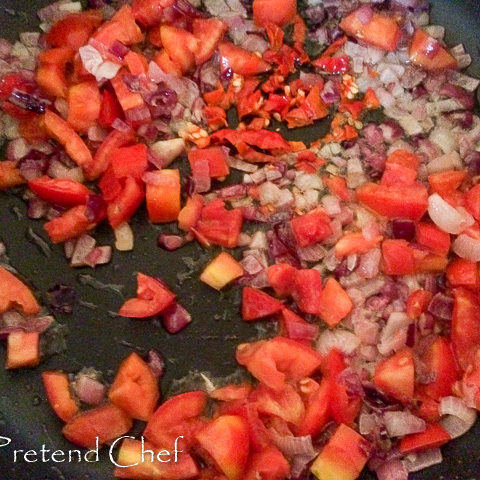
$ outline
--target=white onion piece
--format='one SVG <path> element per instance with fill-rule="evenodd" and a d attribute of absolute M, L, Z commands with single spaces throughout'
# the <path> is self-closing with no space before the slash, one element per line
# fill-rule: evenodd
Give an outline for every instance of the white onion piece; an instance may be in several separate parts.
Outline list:
<path fill-rule="evenodd" d="M 90 45 L 86 45 L 79 48 L 79 52 L 84 68 L 90 73 L 94 75 L 98 68 L 103 63 L 103 59 L 99 51 Z"/>
<path fill-rule="evenodd" d="M 407 338 L 407 330 L 410 323 L 410 320 L 404 312 L 392 312 L 389 317 L 386 324 L 381 333 L 380 342 L 378 345 L 378 349 L 381 354 L 385 356 L 390 355 L 393 351 L 397 351 L 405 346 Z"/>
<path fill-rule="evenodd" d="M 413 415 L 407 411 L 387 412 L 384 413 L 384 418 L 385 426 L 390 437 L 400 437 L 411 434 L 425 431 L 426 427 L 426 422 L 422 419 Z"/>
<path fill-rule="evenodd" d="M 114 230 L 115 240 L 115 248 L 119 251 L 129 251 L 133 250 L 134 244 L 134 237 L 133 232 L 130 226 L 127 222 L 123 222 Z"/>
<path fill-rule="evenodd" d="M 442 426 L 448 433 L 452 439 L 458 438 L 468 432 L 476 421 L 477 415 L 475 410 L 470 409 L 474 411 L 472 412 L 475 416 L 472 415 L 473 420 L 470 422 L 465 422 L 460 418 L 454 415 L 448 415 L 441 419 L 440 423 Z"/>
<path fill-rule="evenodd" d="M 408 480 L 408 472 L 406 468 L 403 463 L 399 460 L 392 460 L 382 464 L 382 465 L 375 470 L 378 480 Z"/>
<path fill-rule="evenodd" d="M 428 212 L 432 220 L 439 228 L 448 233 L 454 234 L 458 234 L 473 224 L 474 220 L 471 215 L 460 212 L 445 201 L 436 192 L 428 198 Z"/>
<path fill-rule="evenodd" d="M 105 61 L 99 66 L 94 74 L 98 82 L 105 79 L 113 79 L 117 74 L 121 67 L 121 65 L 110 61 Z"/>
<path fill-rule="evenodd" d="M 466 406 L 465 402 L 460 398 L 453 396 L 448 396 L 441 399 L 440 403 L 439 412 L 441 416 L 446 415 L 451 415 L 455 416 L 459 418 L 466 423 L 473 424 L 475 421 L 477 415 L 475 410 Z"/>
<path fill-rule="evenodd" d="M 317 350 L 323 355 L 325 355 L 333 349 L 337 349 L 346 355 L 352 355 L 360 345 L 360 340 L 354 333 L 344 330 L 325 330 L 318 338 L 316 346 Z"/>
<path fill-rule="evenodd" d="M 408 472 L 415 472 L 429 467 L 442 462 L 443 458 L 441 452 L 439 448 L 436 448 L 409 454 L 406 456 L 403 462 Z"/>
<path fill-rule="evenodd" d="M 155 143 L 150 147 L 153 154 L 158 158 L 161 163 L 162 168 L 168 167 L 167 166 L 185 151 L 185 141 L 181 138 L 174 138 L 176 139 L 165 140 L 159 141 Z"/>
<path fill-rule="evenodd" d="M 327 215 L 332 216 L 339 214 L 341 212 L 341 208 L 339 200 L 336 196 L 332 195 L 324 195 L 321 200 L 327 214 Z"/>
<path fill-rule="evenodd" d="M 251 239 L 250 245 L 249 245 L 251 249 L 255 249 L 259 250 L 266 249 L 268 248 L 268 244 L 265 232 L 261 231 L 256 231 L 253 235 Z"/>
<path fill-rule="evenodd" d="M 480 261 L 480 240 L 471 237 L 465 234 L 460 234 L 454 241 L 452 247 L 453 250 L 459 257 L 476 262 Z"/>

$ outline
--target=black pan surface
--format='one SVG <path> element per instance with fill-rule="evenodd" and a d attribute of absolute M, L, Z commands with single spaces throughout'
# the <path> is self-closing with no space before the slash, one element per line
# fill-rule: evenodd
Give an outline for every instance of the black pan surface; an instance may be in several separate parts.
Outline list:
<path fill-rule="evenodd" d="M 27 279 L 44 302 L 48 288 L 59 282 L 76 286 L 77 300 L 73 315 L 57 315 L 58 321 L 68 327 L 67 352 L 50 358 L 35 370 L 0 371 L 0 436 L 11 438 L 13 443 L 0 449 L 0 480 L 107 480 L 112 478 L 113 466 L 106 450 L 100 452 L 100 461 L 92 463 L 27 463 L 22 460 L 14 462 L 13 449 L 39 451 L 43 444 L 46 449 L 67 451 L 73 447 L 60 435 L 61 423 L 48 406 L 39 375 L 42 369 L 61 369 L 74 373 L 86 365 L 102 371 L 107 379 L 111 379 L 119 363 L 133 349 L 143 354 L 151 348 L 157 348 L 165 358 L 167 367 L 162 383 L 163 395 L 182 390 L 181 378 L 192 372 L 208 372 L 216 378 L 238 373 L 234 355 L 235 345 L 259 336 L 259 327 L 241 322 L 239 318 L 239 288 L 219 295 L 198 281 L 198 273 L 213 253 L 203 251 L 196 245 L 189 245 L 177 252 L 167 253 L 156 247 L 157 234 L 169 228 L 152 226 L 142 210 L 132 221 L 136 242 L 134 252 L 123 253 L 115 252 L 111 265 L 95 269 L 70 269 L 59 246 L 52 246 L 50 255 L 46 256 L 29 239 L 28 228 L 45 238 L 40 222 L 27 220 L 25 203 L 13 194 L 0 192 L 0 240 L 4 241 L 13 266 Z M 116 312 L 124 299 L 135 294 L 135 275 L 137 271 L 160 276 L 178 293 L 182 302 L 193 315 L 194 322 L 178 335 L 169 335 L 153 321 L 134 321 L 113 316 L 109 312 Z M 447 28 L 447 40 L 451 45 L 463 42 L 474 60 L 470 73 L 480 75 L 480 1 L 433 0 L 432 5 L 432 23 L 439 23 Z M 480 421 L 468 434 L 443 448 L 445 461 L 441 464 L 411 477 L 420 480 L 480 480 Z M 35 13 L 39 7 L 49 4 L 49 0 L 0 0 L 0 35 L 13 40 L 19 32 L 34 29 L 38 23 Z M 103 283 L 124 285 L 121 290 L 103 289 L 87 284 L 91 276 Z M 95 234 L 99 244 L 112 244 L 112 237 L 107 228 L 102 228 Z M 302 134 L 304 140 L 312 140 L 320 135 L 313 129 Z M 4 364 L 5 350 L 0 347 L 0 365 Z M 366 471 L 361 478 L 371 480 L 374 476 Z M 83 302 L 94 304 L 97 308 L 86 307 Z"/>

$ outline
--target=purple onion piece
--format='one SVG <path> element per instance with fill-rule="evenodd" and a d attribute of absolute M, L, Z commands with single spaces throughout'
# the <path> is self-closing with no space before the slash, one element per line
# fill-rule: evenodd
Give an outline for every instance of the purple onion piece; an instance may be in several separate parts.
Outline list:
<path fill-rule="evenodd" d="M 160 234 L 158 238 L 158 245 L 168 251 L 173 251 L 178 249 L 182 247 L 185 243 L 185 239 L 178 235 Z"/>
<path fill-rule="evenodd" d="M 468 168 L 470 175 L 474 177 L 480 175 L 480 152 L 475 151 L 469 154 L 468 154 L 464 161 L 468 164 Z"/>
<path fill-rule="evenodd" d="M 9 101 L 13 104 L 25 110 L 36 113 L 41 114 L 45 113 L 46 108 L 50 101 L 40 99 L 31 94 L 20 91 L 15 88 L 9 98 Z"/>
<path fill-rule="evenodd" d="M 76 296 L 74 288 L 72 286 L 61 284 L 57 284 L 47 290 L 47 298 L 48 306 L 50 310 L 57 313 L 72 314 Z"/>
<path fill-rule="evenodd" d="M 165 369 L 165 363 L 162 357 L 158 351 L 154 349 L 150 349 L 148 353 L 147 363 L 155 377 L 155 378 L 159 379 L 163 376 Z"/>
<path fill-rule="evenodd" d="M 112 45 L 109 50 L 110 53 L 121 60 L 127 55 L 130 50 L 129 49 L 126 45 L 121 42 L 117 40 L 115 40 L 115 41 Z"/>
<path fill-rule="evenodd" d="M 205 14 L 201 11 L 197 9 L 187 0 L 175 0 L 175 1 L 172 7 L 179 13 L 193 19 L 196 18 L 200 18 L 205 17 Z"/>
<path fill-rule="evenodd" d="M 97 223 L 101 221 L 105 217 L 106 211 L 106 205 L 104 200 L 101 195 L 89 195 L 87 200 L 85 214 L 88 220 L 93 223 Z"/>
<path fill-rule="evenodd" d="M 453 313 L 454 302 L 453 298 L 449 297 L 442 293 L 436 293 L 428 305 L 428 312 L 438 318 L 445 320 L 451 320 Z"/>
<path fill-rule="evenodd" d="M 182 306 L 179 303 L 175 302 L 162 312 L 162 322 L 164 327 L 169 333 L 174 334 L 179 332 L 185 328 L 191 321 L 191 316 L 187 310 Z"/>
<path fill-rule="evenodd" d="M 416 327 L 414 323 L 410 323 L 408 327 L 407 332 L 407 337 L 406 344 L 408 347 L 412 347 L 415 345 L 416 331 Z"/>
<path fill-rule="evenodd" d="M 392 222 L 392 229 L 393 237 L 397 239 L 403 239 L 408 241 L 412 241 L 415 237 L 416 231 L 414 222 L 410 220 L 404 219 L 394 219 Z"/>

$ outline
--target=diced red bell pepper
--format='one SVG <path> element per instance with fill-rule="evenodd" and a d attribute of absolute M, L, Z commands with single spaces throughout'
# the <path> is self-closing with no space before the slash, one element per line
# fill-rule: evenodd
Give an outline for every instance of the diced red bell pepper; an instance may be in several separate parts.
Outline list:
<path fill-rule="evenodd" d="M 123 112 L 121 107 L 115 95 L 107 89 L 104 89 L 102 93 L 102 101 L 101 108 L 99 113 L 98 122 L 102 127 L 107 128 L 111 127 L 114 120 L 118 118 L 121 119 L 123 118 Z"/>
<path fill-rule="evenodd" d="M 122 410 L 118 407 L 112 404 L 108 404 L 81 413 L 69 420 L 62 429 L 62 433 L 68 440 L 76 445 L 86 448 L 95 448 L 98 441 L 99 446 L 114 440 L 125 434 L 131 429 L 133 422 L 131 418 Z"/>
<path fill-rule="evenodd" d="M 207 403 L 207 396 L 205 392 L 201 391 L 190 391 L 170 398 L 159 407 L 150 418 L 144 431 L 144 436 L 155 445 L 161 447 L 170 447 L 178 436 L 182 435 L 186 436 L 189 430 L 187 424 L 190 420 L 202 415 Z M 192 438 L 184 438 L 187 445 L 192 441 Z"/>
<path fill-rule="evenodd" d="M 174 451 L 169 451 L 162 448 L 158 448 L 146 442 L 142 445 L 141 441 L 130 438 L 125 438 L 120 447 L 116 461 L 117 466 L 114 470 L 114 477 L 121 478 L 141 480 L 189 479 L 198 477 L 199 471 L 194 459 L 187 452 L 181 452 L 176 455 Z"/>
<path fill-rule="evenodd" d="M 78 205 L 68 210 L 59 216 L 52 219 L 43 225 L 50 239 L 54 243 L 61 243 L 79 236 L 89 230 L 95 227 L 95 222 L 89 219 L 86 214 L 86 205 Z"/>
<path fill-rule="evenodd" d="M 110 401 L 126 412 L 131 418 L 146 421 L 152 416 L 160 396 L 158 382 L 151 369 L 137 353 L 133 352 L 122 362 L 111 387 L 108 394 Z"/>
<path fill-rule="evenodd" d="M 202 196 L 197 194 L 193 194 L 192 196 L 187 198 L 187 203 L 181 210 L 178 216 L 178 225 L 180 229 L 187 232 L 194 228 L 200 218 L 202 209 L 204 205 L 204 201 Z"/>
<path fill-rule="evenodd" d="M 478 288 L 480 285 L 480 276 L 478 267 L 476 262 L 460 258 L 456 258 L 448 264 L 446 272 L 447 280 L 452 287 L 465 287 Z"/>
<path fill-rule="evenodd" d="M 235 73 L 246 76 L 263 74 L 271 70 L 271 65 L 261 58 L 250 52 L 229 42 L 221 42 L 218 46 L 222 64 L 226 67 L 230 67 L 233 71 Z"/>
<path fill-rule="evenodd" d="M 392 356 L 381 361 L 375 369 L 374 380 L 375 385 L 385 393 L 402 402 L 408 402 L 412 400 L 414 395 L 415 371 L 413 356 L 411 349 L 406 347 L 396 353 Z"/>
<path fill-rule="evenodd" d="M 178 169 L 164 169 L 159 171 L 155 172 L 155 183 L 148 183 L 146 189 L 146 198 L 148 214 L 150 221 L 154 223 L 167 223 L 177 220 L 181 208 L 180 201 L 181 190 L 180 179 L 180 174 Z"/>
<path fill-rule="evenodd" d="M 304 247 L 320 242 L 332 234 L 332 229 L 330 223 L 330 219 L 323 210 L 317 209 L 303 215 L 293 218 L 290 222 L 293 234 L 299 246 Z"/>
<path fill-rule="evenodd" d="M 135 138 L 133 131 L 124 132 L 116 130 L 112 130 L 107 136 L 97 150 L 93 159 L 86 165 L 85 172 L 86 175 L 89 180 L 94 180 L 104 172 L 106 171 L 109 165 L 111 152 L 119 148 L 129 145 L 134 142 Z"/>
<path fill-rule="evenodd" d="M 5 368 L 10 369 L 14 369 L 28 367 L 34 367 L 40 363 L 39 332 L 28 332 L 21 330 L 17 330 L 9 333 L 7 340 L 7 351 Z"/>
<path fill-rule="evenodd" d="M 425 312 L 432 297 L 432 293 L 428 291 L 422 289 L 418 289 L 410 294 L 407 300 L 406 309 L 407 316 L 412 320 L 418 318 L 421 314 Z"/>
<path fill-rule="evenodd" d="M 441 196 L 444 197 L 456 191 L 460 186 L 467 175 L 466 171 L 447 170 L 429 175 L 428 177 L 428 181 L 430 185 L 432 193 L 437 193 Z"/>
<path fill-rule="evenodd" d="M 415 184 L 410 186 L 398 185 L 385 186 L 372 183 L 367 183 L 359 188 L 356 193 L 358 200 L 379 214 L 391 218 L 406 218 L 418 221 L 426 213 L 428 206 L 428 193 L 426 187 L 421 184 Z"/>
<path fill-rule="evenodd" d="M 229 173 L 229 169 L 227 161 L 228 159 L 228 155 L 222 147 L 211 147 L 203 149 L 195 149 L 190 151 L 188 155 L 188 159 L 194 175 L 195 177 L 195 163 L 198 161 L 202 161 L 207 160 L 209 167 L 209 176 L 212 178 L 219 178 L 226 177 Z"/>
<path fill-rule="evenodd" d="M 236 147 L 242 142 L 260 149 L 267 150 L 277 150 L 285 152 L 291 151 L 292 149 L 291 145 L 279 133 L 263 129 L 257 130 L 241 130 L 223 129 L 211 135 L 211 140 L 222 142 L 226 140 Z"/>
<path fill-rule="evenodd" d="M 291 295 L 294 288 L 295 280 L 296 269 L 289 264 L 280 263 L 268 267 L 267 274 L 267 279 L 270 286 L 274 289 L 275 293 L 279 296 L 284 296 Z"/>
<path fill-rule="evenodd" d="M 204 63 L 212 57 L 219 43 L 222 39 L 228 28 L 227 24 L 216 18 L 197 18 L 193 20 L 192 27 L 193 34 L 198 40 L 197 50 L 194 52 L 196 64 L 200 65 Z"/>
<path fill-rule="evenodd" d="M 229 248 L 233 248 L 237 247 L 240 234 L 243 222 L 243 215 L 241 210 L 237 208 L 232 210 L 226 210 L 224 201 L 217 199 L 207 204 L 203 208 L 195 230 L 208 242 Z"/>
<path fill-rule="evenodd" d="M 258 480 L 259 477 L 263 480 L 277 480 L 281 478 L 287 478 L 290 473 L 290 464 L 279 450 L 273 446 L 269 446 L 260 452 L 252 453 L 249 459 L 246 471 L 244 475 L 244 480 Z"/>
<path fill-rule="evenodd" d="M 2 287 L 0 290 L 0 314 L 4 313 L 14 307 L 18 305 L 26 315 L 36 315 L 40 310 L 40 306 L 31 291 L 23 282 L 10 272 L 4 268 L 0 266 L 0 283 Z"/>
<path fill-rule="evenodd" d="M 242 294 L 242 319 L 245 321 L 253 321 L 273 315 L 280 312 L 283 307 L 282 303 L 264 292 L 255 288 L 249 287 L 244 287 Z"/>
<path fill-rule="evenodd" d="M 298 381 L 309 376 L 318 369 L 322 362 L 322 358 L 320 354 L 311 348 L 296 341 L 282 337 L 275 337 L 267 341 L 261 341 L 238 345 L 236 353 L 236 357 L 239 364 L 246 366 L 250 373 L 261 382 L 273 389 L 279 391 L 284 389 L 286 380 Z"/>
<path fill-rule="evenodd" d="M 101 109 L 101 104 L 102 100 L 100 92 L 95 82 L 84 82 L 69 87 L 67 98 L 68 102 L 68 114 L 67 121 L 77 132 L 87 133 L 90 127 L 94 125 L 99 117 Z"/>
<path fill-rule="evenodd" d="M 472 188 L 466 193 L 465 200 L 465 206 L 468 211 L 472 214 L 477 221 L 480 220 L 480 185 L 477 185 Z"/>
<path fill-rule="evenodd" d="M 255 23 L 259 26 L 266 27 L 270 22 L 278 26 L 282 27 L 292 22 L 295 18 L 297 11 L 297 2 L 294 0 L 254 0 L 253 5 L 253 15 Z"/>
<path fill-rule="evenodd" d="M 422 222 L 419 222 L 416 227 L 416 235 L 418 243 L 427 247 L 434 253 L 440 255 L 445 255 L 449 252 L 451 243 L 450 236 L 449 234 L 439 229 L 436 225 Z"/>
<path fill-rule="evenodd" d="M 111 166 L 109 166 L 102 176 L 98 184 L 103 196 L 104 200 L 108 203 L 114 200 L 122 193 L 122 184 L 118 178 L 115 175 Z"/>
<path fill-rule="evenodd" d="M 138 288 L 137 286 L 137 297 L 127 300 L 122 306 L 119 311 L 119 315 L 134 318 L 147 318 L 157 315 L 167 308 L 175 299 L 175 295 L 168 289 L 164 283 L 152 277 L 139 273 L 138 272 L 137 277 Z"/>
<path fill-rule="evenodd" d="M 95 194 L 81 183 L 68 179 L 51 178 L 47 176 L 42 176 L 28 182 L 29 189 L 40 198 L 52 204 L 68 207 L 85 204 L 89 196 Z"/>
<path fill-rule="evenodd" d="M 334 327 L 350 313 L 353 308 L 353 303 L 346 291 L 343 288 L 332 276 L 327 281 L 321 295 L 320 306 L 318 313 L 324 322 L 330 327 Z"/>
<path fill-rule="evenodd" d="M 22 184 L 26 182 L 25 178 L 23 176 L 20 171 L 16 166 L 15 162 L 11 161 L 0 161 L 0 190 L 8 189 Z"/>
<path fill-rule="evenodd" d="M 110 164 L 113 170 L 113 174 L 119 179 L 127 177 L 132 177 L 140 181 L 147 168 L 148 164 L 148 150 L 146 144 L 139 144 L 128 147 L 121 147 L 110 152 L 109 151 Z"/>
<path fill-rule="evenodd" d="M 199 40 L 191 33 L 186 30 L 167 25 L 162 25 L 160 29 L 161 40 L 166 52 L 172 61 L 178 65 L 179 65 L 183 73 L 189 73 L 195 66 L 195 55 L 199 48 Z"/>
<path fill-rule="evenodd" d="M 68 376 L 67 374 L 59 371 L 44 371 L 42 374 L 42 380 L 47 396 L 50 405 L 59 418 L 65 422 L 67 422 L 78 413 L 79 408 L 72 396 L 70 392 Z"/>
<path fill-rule="evenodd" d="M 383 242 L 382 247 L 383 266 L 384 272 L 388 275 L 404 275 L 413 274 L 415 271 L 415 263 L 414 254 L 407 241 L 399 239 L 388 239 Z"/>
<path fill-rule="evenodd" d="M 475 293 L 461 287 L 454 289 L 454 307 L 452 321 L 451 339 L 454 353 L 461 368 L 464 372 L 470 365 L 473 365 L 476 352 L 480 343 L 480 323 L 479 319 L 480 301 L 478 297 Z"/>
<path fill-rule="evenodd" d="M 318 314 L 321 307 L 322 285 L 322 280 L 320 272 L 314 269 L 302 269 L 296 271 L 294 279 L 294 286 L 292 292 L 292 296 L 296 303 L 299 309 L 303 312 L 311 314 Z"/>
<path fill-rule="evenodd" d="M 457 61 L 447 50 L 440 45 L 439 41 L 430 36 L 422 30 L 418 29 L 414 35 L 409 50 L 409 56 L 412 63 L 429 71 L 436 72 L 449 69 L 457 69 Z"/>
<path fill-rule="evenodd" d="M 65 150 L 71 159 L 80 166 L 84 167 L 92 163 L 92 156 L 90 151 L 84 142 L 68 123 L 60 117 L 48 109 L 44 117 L 46 131 L 65 148 Z"/>
<path fill-rule="evenodd" d="M 341 424 L 337 429 L 326 445 L 310 467 L 310 471 L 320 480 L 353 480 L 357 479 L 366 464 L 369 457 L 368 452 L 369 443 L 358 433 L 354 430 L 343 424 Z"/>
<path fill-rule="evenodd" d="M 440 447 L 449 442 L 451 438 L 447 431 L 438 423 L 431 425 L 427 425 L 426 430 L 422 432 L 405 436 L 400 441 L 399 449 L 402 454 L 406 454 L 423 450 Z"/>
<path fill-rule="evenodd" d="M 363 254 L 376 247 L 383 238 L 381 235 L 375 237 L 367 240 L 361 232 L 355 232 L 353 233 L 347 233 L 340 238 L 335 245 L 335 255 L 339 258 L 343 258 L 353 254 Z"/>
<path fill-rule="evenodd" d="M 364 23 L 360 17 L 357 9 L 342 19 L 340 26 L 347 34 L 354 37 L 363 42 L 388 51 L 394 51 L 396 48 L 401 35 L 401 30 L 396 20 L 393 16 L 373 12 L 370 20 Z"/>
<path fill-rule="evenodd" d="M 445 337 L 438 337 L 432 344 L 422 357 L 422 360 L 427 372 L 432 375 L 433 381 L 423 386 L 421 392 L 438 401 L 443 397 L 450 395 L 452 392 L 452 387 L 454 383 L 458 378 L 456 362 L 451 347 L 450 343 Z"/>
<path fill-rule="evenodd" d="M 196 438 L 201 447 L 210 455 L 221 470 L 229 480 L 239 480 L 243 478 L 249 452 L 249 431 L 247 422 L 243 417 L 231 415 L 222 415 L 209 423 L 204 429 L 197 433 Z"/>
<path fill-rule="evenodd" d="M 46 36 L 46 40 L 49 45 L 56 47 L 68 46 L 74 50 L 77 50 L 88 42 L 89 38 L 93 32 L 102 22 L 102 12 L 99 10 L 87 10 L 80 13 L 73 13 L 66 16 L 53 24 Z"/>

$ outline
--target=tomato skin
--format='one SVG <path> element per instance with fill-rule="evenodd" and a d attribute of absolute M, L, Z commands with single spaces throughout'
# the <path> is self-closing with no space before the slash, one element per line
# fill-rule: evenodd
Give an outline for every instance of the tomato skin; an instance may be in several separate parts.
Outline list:
<path fill-rule="evenodd" d="M 116 118 L 123 119 L 123 112 L 119 103 L 115 95 L 106 88 L 102 93 L 102 102 L 99 114 L 98 121 L 101 126 L 105 128 L 110 128 L 113 122 Z"/>
<path fill-rule="evenodd" d="M 385 393 L 402 402 L 407 402 L 412 400 L 414 395 L 414 383 L 415 379 L 414 364 L 412 352 L 410 348 L 405 348 L 396 353 L 392 356 L 382 361 L 377 365 L 374 376 L 374 384 L 378 387 Z"/>
<path fill-rule="evenodd" d="M 437 48 L 431 45 L 439 43 L 422 30 L 418 29 L 414 35 L 409 50 L 410 61 L 414 64 L 423 68 L 428 71 L 437 72 L 449 69 L 457 69 L 457 61 L 445 48 L 441 47 Z M 434 47 L 437 51 L 436 52 L 432 51 Z"/>
<path fill-rule="evenodd" d="M 281 478 L 287 478 L 290 473 L 290 464 L 279 450 L 273 446 L 269 446 L 262 451 L 253 453 L 249 459 L 246 471 L 244 475 L 244 480 L 257 480 L 258 478 L 262 478 L 262 480 L 277 480 Z"/>
<path fill-rule="evenodd" d="M 480 285 L 480 274 L 476 262 L 460 258 L 456 258 L 449 263 L 446 272 L 447 280 L 452 287 L 465 287 L 478 288 Z"/>
<path fill-rule="evenodd" d="M 72 207 L 78 205 L 85 204 L 89 196 L 95 194 L 81 183 L 67 179 L 56 179 L 46 176 L 42 176 L 28 182 L 29 189 L 43 200 L 53 204 L 68 207 Z"/>
<path fill-rule="evenodd" d="M 464 288 L 461 287 L 454 289 L 454 308 L 453 312 L 451 337 L 453 349 L 457 360 L 463 372 L 471 365 L 473 365 L 476 352 L 480 343 L 480 320 L 478 314 L 480 310 L 480 301 L 476 294 Z"/>
<path fill-rule="evenodd" d="M 418 289 L 410 294 L 407 300 L 406 311 L 408 317 L 412 320 L 418 318 L 421 314 L 425 312 L 432 297 L 433 296 L 431 292 L 422 289 Z"/>
<path fill-rule="evenodd" d="M 398 185 L 385 186 L 372 183 L 367 183 L 359 188 L 356 193 L 358 200 L 379 214 L 391 218 L 406 218 L 417 221 L 424 215 L 428 207 L 428 193 L 426 187 L 421 184 L 415 184 L 410 186 Z"/>
<path fill-rule="evenodd" d="M 362 23 L 357 14 L 357 10 L 342 19 L 340 26 L 346 33 L 357 38 L 363 42 L 388 51 L 394 51 L 396 48 L 401 35 L 401 30 L 395 19 L 391 16 L 388 16 L 373 12 L 372 18 L 366 23 Z"/>
<path fill-rule="evenodd" d="M 42 374 L 42 380 L 47 396 L 50 405 L 60 419 L 67 422 L 77 414 L 79 410 L 78 406 L 72 397 L 69 390 L 68 374 L 58 371 L 44 371 Z"/>
<path fill-rule="evenodd" d="M 102 13 L 98 10 L 88 10 L 83 12 L 70 14 L 53 24 L 46 36 L 46 40 L 48 44 L 54 47 L 62 47 L 67 46 L 77 51 L 79 48 L 87 43 L 90 36 L 93 32 L 100 24 L 102 20 Z"/>
<path fill-rule="evenodd" d="M 434 399 L 439 401 L 443 397 L 450 395 L 452 392 L 452 387 L 454 383 L 458 378 L 456 362 L 451 347 L 450 343 L 445 337 L 438 337 L 435 341 L 425 353 L 422 358 L 422 360 L 427 370 L 435 380 L 428 384 L 422 386 L 421 391 L 425 394 Z"/>
<path fill-rule="evenodd" d="M 158 407 L 149 420 L 144 431 L 144 436 L 155 445 L 161 447 L 170 446 L 179 435 L 187 435 L 182 426 L 190 420 L 202 415 L 207 403 L 207 396 L 205 392 L 201 391 L 191 391 L 172 397 Z M 188 445 L 191 442 L 192 438 L 184 438 Z"/>
<path fill-rule="evenodd" d="M 89 128 L 95 124 L 100 115 L 102 98 L 99 90 L 95 82 L 84 82 L 69 87 L 67 98 L 69 106 L 67 121 L 76 131 L 83 133 L 87 133 Z"/>
<path fill-rule="evenodd" d="M 407 454 L 413 452 L 424 450 L 432 448 L 437 448 L 449 442 L 451 438 L 447 431 L 439 424 L 428 425 L 424 432 L 408 435 L 401 439 L 399 449 L 402 454 Z"/>
<path fill-rule="evenodd" d="M 251 287 L 244 287 L 242 294 L 242 319 L 245 321 L 252 321 L 256 320 L 279 313 L 283 309 L 283 304 L 269 295 L 262 291 Z"/>
<path fill-rule="evenodd" d="M 133 422 L 124 411 L 112 404 L 108 404 L 81 413 L 69 420 L 62 429 L 62 433 L 68 440 L 76 445 L 86 448 L 95 448 L 98 437 L 99 446 L 100 445 L 119 438 L 131 429 Z"/>
<path fill-rule="evenodd" d="M 335 326 L 349 314 L 353 308 L 353 303 L 346 291 L 343 288 L 332 276 L 327 281 L 322 292 L 320 302 L 320 307 L 318 311 L 319 315 L 326 324 L 331 328 Z"/>
<path fill-rule="evenodd" d="M 297 0 L 253 0 L 253 15 L 255 23 L 259 26 L 266 27 L 270 22 L 281 27 L 282 27 L 292 22 L 295 18 L 297 11 Z"/>
<path fill-rule="evenodd" d="M 83 233 L 95 227 L 95 223 L 90 220 L 86 215 L 86 209 L 85 205 L 78 205 L 68 210 L 59 216 L 52 219 L 43 225 L 50 239 L 54 243 L 61 243 L 77 237 Z"/>
<path fill-rule="evenodd" d="M 147 184 L 146 191 L 146 198 L 148 214 L 150 221 L 154 223 L 167 223 L 177 220 L 181 208 L 180 201 L 181 190 L 180 179 L 180 174 L 178 169 L 170 169 L 172 170 L 163 169 L 155 173 L 157 179 L 155 184 Z"/>
<path fill-rule="evenodd" d="M 413 251 L 405 240 L 387 239 L 382 243 L 382 253 L 384 265 L 384 272 L 388 275 L 404 275 L 413 274 L 415 271 L 415 263 Z"/>
<path fill-rule="evenodd" d="M 246 465 L 249 452 L 249 436 L 248 425 L 245 419 L 240 416 L 228 415 L 222 415 L 209 423 L 206 427 L 196 434 L 196 439 L 202 448 L 206 450 L 229 480 L 240 480 L 243 476 Z"/>
<path fill-rule="evenodd" d="M 330 219 L 325 212 L 317 208 L 316 210 L 290 220 L 290 225 L 295 238 L 300 247 L 305 247 L 320 242 L 332 234 Z"/>
<path fill-rule="evenodd" d="M 132 418 L 144 421 L 147 421 L 153 413 L 160 396 L 157 380 L 153 374 L 150 368 L 145 362 L 137 353 L 133 352 L 122 362 L 111 387 L 108 394 L 110 401 L 122 409 Z"/>
<path fill-rule="evenodd" d="M 256 75 L 268 72 L 271 68 L 270 64 L 248 51 L 229 42 L 221 42 L 218 46 L 222 64 L 226 67 L 230 67 L 234 73 L 245 76 Z"/>
<path fill-rule="evenodd" d="M 119 311 L 119 315 L 134 318 L 146 318 L 151 317 L 160 313 L 168 307 L 175 299 L 175 295 L 162 283 L 156 279 L 138 272 L 137 277 L 137 297 L 127 300 L 122 306 Z"/>

